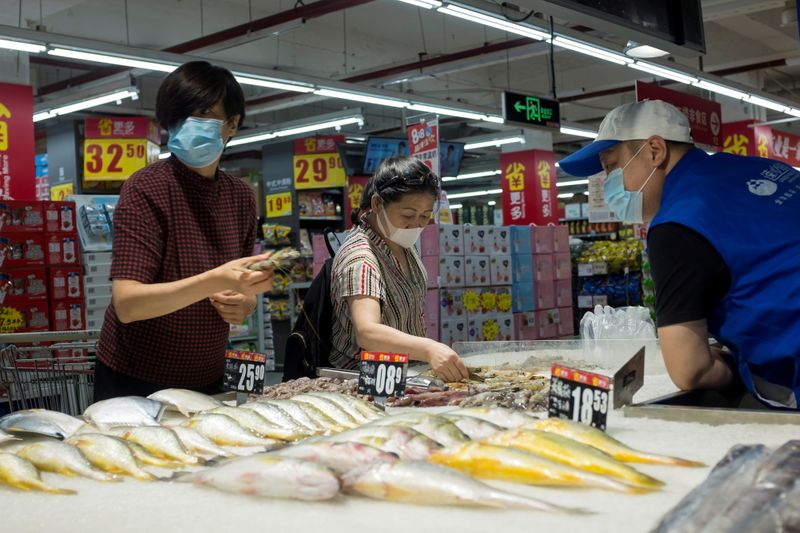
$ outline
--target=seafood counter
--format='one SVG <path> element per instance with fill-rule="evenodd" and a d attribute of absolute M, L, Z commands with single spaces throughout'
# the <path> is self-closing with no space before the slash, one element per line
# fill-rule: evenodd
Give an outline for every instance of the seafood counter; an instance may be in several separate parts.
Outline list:
<path fill-rule="evenodd" d="M 691 531 L 713 522 L 715 531 L 743 531 L 740 523 L 756 524 L 747 531 L 769 531 L 797 519 L 796 499 L 800 444 L 788 441 L 797 435 L 791 426 L 710 426 L 621 417 L 616 411 L 609 414 L 608 434 L 570 421 L 544 418 L 548 382 L 538 371 L 472 366 L 469 381 L 446 384 L 426 376 L 415 377 L 404 396 L 385 412 L 357 394 L 354 382 L 336 379 L 298 380 L 271 387 L 237 407 L 191 391 L 168 389 L 144 398 L 119 398 L 93 404 L 79 417 L 41 410 L 20 411 L 0 418 L 0 524 L 8 531 L 68 531 L 85 529 L 117 531 L 168 530 L 221 531 L 264 526 L 276 531 L 351 531 L 355 528 L 403 531 L 428 523 L 439 531 L 527 530 L 542 528 L 583 531 Z M 778 518 L 756 522 L 743 510 L 757 506 L 776 505 Z M 718 509 L 732 503 L 741 515 L 735 522 L 723 518 Z"/>

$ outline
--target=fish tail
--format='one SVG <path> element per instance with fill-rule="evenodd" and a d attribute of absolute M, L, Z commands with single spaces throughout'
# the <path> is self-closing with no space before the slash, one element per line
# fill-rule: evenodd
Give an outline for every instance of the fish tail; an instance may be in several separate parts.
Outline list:
<path fill-rule="evenodd" d="M 36 490 L 52 494 L 69 495 L 73 495 L 78 494 L 76 490 L 53 487 L 39 481 L 22 481 L 15 485 L 22 490 Z"/>
<path fill-rule="evenodd" d="M 66 495 L 76 495 L 77 491 L 70 489 L 61 488 L 46 486 L 48 485 L 43 485 L 41 488 L 42 491 L 53 494 Z"/>
<path fill-rule="evenodd" d="M 681 458 L 661 455 L 644 453 L 635 451 L 626 451 L 618 454 L 617 458 L 622 461 L 630 463 L 648 464 L 672 466 L 691 467 L 704 467 L 704 463 Z"/>

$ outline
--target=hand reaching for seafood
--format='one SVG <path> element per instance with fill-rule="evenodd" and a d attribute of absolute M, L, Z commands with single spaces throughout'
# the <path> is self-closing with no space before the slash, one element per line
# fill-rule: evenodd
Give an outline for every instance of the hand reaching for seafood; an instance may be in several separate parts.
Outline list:
<path fill-rule="evenodd" d="M 224 321 L 230 324 L 237 325 L 241 325 L 255 309 L 256 305 L 256 300 L 255 296 L 248 296 L 244 294 L 229 290 L 212 294 L 209 299 L 212 305 Z"/>
<path fill-rule="evenodd" d="M 258 271 L 249 269 L 249 265 L 260 263 L 269 259 L 271 253 L 234 260 L 224 264 L 210 271 L 210 275 L 216 280 L 220 290 L 215 292 L 231 291 L 251 296 L 272 290 L 273 272 L 271 268 Z"/>

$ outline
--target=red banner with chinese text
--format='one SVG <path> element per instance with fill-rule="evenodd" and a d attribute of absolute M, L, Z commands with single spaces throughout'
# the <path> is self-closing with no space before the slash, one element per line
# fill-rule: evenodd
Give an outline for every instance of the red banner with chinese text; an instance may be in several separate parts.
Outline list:
<path fill-rule="evenodd" d="M 351 218 L 351 214 L 353 210 L 359 207 L 363 193 L 369 178 L 365 176 L 349 176 L 347 179 L 347 185 L 345 201 L 345 224 L 348 229 L 352 227 Z"/>
<path fill-rule="evenodd" d="M 410 155 L 420 160 L 433 171 L 436 176 L 440 175 L 439 141 L 438 130 L 438 118 L 423 120 L 420 123 L 408 126 L 407 130 L 410 147 L 409 149 Z"/>
<path fill-rule="evenodd" d="M 318 136 L 295 139 L 294 144 L 294 155 L 338 153 L 337 144 L 345 141 L 344 135 L 330 135 L 328 136 Z"/>
<path fill-rule="evenodd" d="M 636 86 L 637 101 L 648 99 L 655 100 L 661 100 L 673 105 L 682 111 L 689 121 L 692 137 L 696 143 L 718 147 L 722 146 L 722 124 L 721 105 L 717 102 L 662 87 L 652 83 L 637 81 Z"/>
<path fill-rule="evenodd" d="M 146 139 L 158 145 L 162 144 L 159 126 L 152 120 L 146 117 L 100 117 L 98 118 L 87 118 L 84 122 L 84 137 L 88 139 L 101 139 L 105 138 L 124 139 L 131 138 Z"/>
<path fill-rule="evenodd" d="M 555 156 L 552 152 L 540 150 L 526 150 L 516 152 L 502 153 L 500 157 L 503 206 L 503 224 L 508 225 L 525 225 L 530 224 L 545 225 L 549 223 L 557 223 L 557 198 Z"/>
<path fill-rule="evenodd" d="M 752 126 L 755 122 L 750 120 L 723 124 L 723 140 L 722 151 L 725 152 L 745 156 L 755 156 L 764 158 L 768 158 L 772 157 L 772 131 L 770 127 L 766 126 Z"/>
<path fill-rule="evenodd" d="M 33 93 L 32 86 L 0 83 L 0 198 L 7 200 L 36 200 L 35 164 L 34 162 L 35 148 L 33 120 Z"/>

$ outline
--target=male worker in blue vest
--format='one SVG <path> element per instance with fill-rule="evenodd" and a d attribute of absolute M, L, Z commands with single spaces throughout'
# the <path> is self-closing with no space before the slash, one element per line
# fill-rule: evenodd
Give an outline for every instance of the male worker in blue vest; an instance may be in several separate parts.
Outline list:
<path fill-rule="evenodd" d="M 618 106 L 604 118 L 595 141 L 559 162 L 562 169 L 569 174 L 583 177 L 605 172 L 604 197 L 617 218 L 630 223 L 649 223 L 648 250 L 656 292 L 656 311 L 661 348 L 670 377 L 681 390 L 725 388 L 740 380 L 751 394 L 768 406 L 797 409 L 800 396 L 800 172 L 785 164 L 773 160 L 722 153 L 710 155 L 694 146 L 687 119 L 676 107 L 656 99 Z M 709 346 L 709 334 L 725 346 L 724 350 Z"/>

